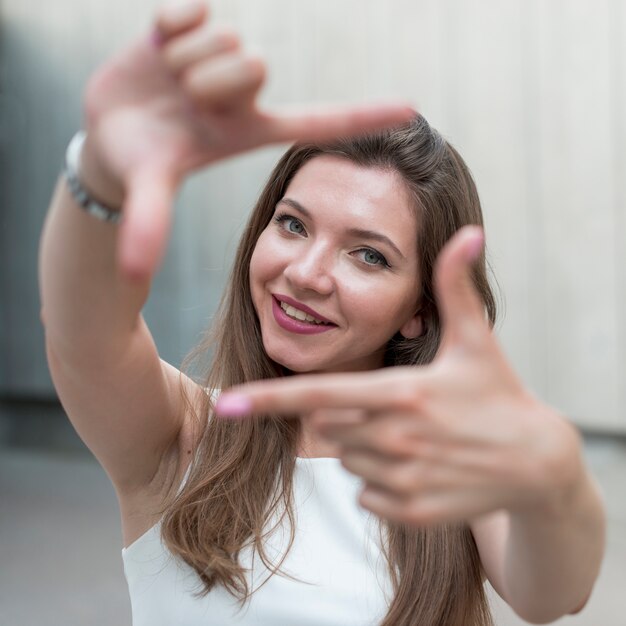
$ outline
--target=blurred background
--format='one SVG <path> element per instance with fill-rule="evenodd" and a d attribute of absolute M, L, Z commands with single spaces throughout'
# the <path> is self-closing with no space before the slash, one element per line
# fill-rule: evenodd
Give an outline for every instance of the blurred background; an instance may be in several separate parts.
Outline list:
<path fill-rule="evenodd" d="M 626 149 L 626 5 L 623 0 L 291 0 L 213 0 L 213 15 L 235 26 L 267 59 L 271 75 L 264 96 L 265 103 L 340 102 L 397 96 L 410 100 L 460 151 L 474 173 L 483 202 L 490 258 L 502 295 L 499 335 L 513 365 L 535 393 L 567 414 L 585 433 L 587 458 L 604 491 L 610 515 L 609 548 L 602 575 L 589 605 L 580 615 L 559 621 L 564 624 L 625 626 L 626 540 L 626 500 L 620 480 L 626 477 Z M 130 608 L 120 560 L 121 538 L 115 497 L 106 477 L 74 433 L 56 399 L 46 365 L 37 281 L 37 246 L 46 210 L 70 138 L 81 123 L 81 93 L 91 72 L 112 53 L 149 28 L 156 0 L 53 0 L 0 0 L 0 625 L 130 624 Z M 265 149 L 212 167 L 189 180 L 179 196 L 174 231 L 165 263 L 155 281 L 145 315 L 163 357 L 177 366 L 207 327 L 223 287 L 238 237 L 249 211 L 282 148 Z M 514 626 L 523 623 L 494 598 L 498 624 Z"/>

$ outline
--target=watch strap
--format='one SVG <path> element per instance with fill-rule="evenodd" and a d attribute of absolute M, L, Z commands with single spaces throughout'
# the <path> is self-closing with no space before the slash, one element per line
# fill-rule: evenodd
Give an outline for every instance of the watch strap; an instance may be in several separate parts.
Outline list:
<path fill-rule="evenodd" d="M 86 138 L 86 132 L 82 130 L 76 133 L 71 140 L 66 151 L 64 172 L 71 195 L 77 203 L 82 208 L 88 213 L 102 221 L 118 224 L 122 218 L 122 214 L 120 210 L 113 209 L 101 203 L 94 199 L 81 183 L 78 172 L 79 168 L 80 156 L 84 142 Z"/>

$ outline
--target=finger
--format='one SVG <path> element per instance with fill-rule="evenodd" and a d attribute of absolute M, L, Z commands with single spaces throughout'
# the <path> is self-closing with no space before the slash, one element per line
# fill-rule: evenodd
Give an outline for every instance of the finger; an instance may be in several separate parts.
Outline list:
<path fill-rule="evenodd" d="M 368 413 L 361 409 L 318 409 L 308 414 L 303 416 L 310 422 L 312 427 L 320 434 L 326 428 L 338 425 L 349 425 L 362 424 L 368 420 Z"/>
<path fill-rule="evenodd" d="M 216 57 L 218 55 L 235 51 L 240 47 L 240 42 L 236 32 L 225 27 L 196 29 L 184 36 L 175 38 L 169 43 L 163 47 L 162 53 L 164 60 L 171 72 L 176 76 L 192 65 L 204 60 Z"/>
<path fill-rule="evenodd" d="M 468 520 L 478 515 L 494 510 L 495 507 L 484 498 L 476 497 L 478 493 L 454 488 L 441 488 L 411 496 L 392 492 L 366 482 L 366 486 L 359 496 L 359 503 L 365 508 L 383 518 L 417 527 L 428 527 L 445 523 L 453 523 Z"/>
<path fill-rule="evenodd" d="M 413 107 L 401 103 L 364 104 L 357 106 L 330 106 L 301 110 L 291 108 L 277 113 L 265 115 L 267 134 L 265 141 L 269 143 L 280 143 L 296 141 L 310 141 L 315 142 L 329 140 L 338 137 L 357 135 L 407 123 L 417 115 Z"/>
<path fill-rule="evenodd" d="M 183 88 L 200 106 L 226 108 L 242 100 L 248 100 L 261 86 L 265 79 L 265 67 L 263 62 L 260 58 L 247 54 L 240 53 L 224 55 L 217 58 L 206 60 L 193 66 L 185 72 L 182 81 Z"/>
<path fill-rule="evenodd" d="M 428 424 L 417 415 L 413 414 L 407 415 L 390 413 L 378 418 L 374 413 L 369 419 L 356 423 L 349 424 L 336 422 L 324 423 L 317 427 L 318 432 L 327 439 L 341 445 L 348 451 L 352 450 L 356 451 L 369 452 L 387 457 L 414 457 L 421 439 L 427 436 Z"/>
<path fill-rule="evenodd" d="M 200 0 L 171 0 L 169 3 L 159 9 L 156 14 L 154 26 L 156 41 L 159 45 L 163 45 L 173 38 L 201 25 L 208 18 L 208 8 L 206 4 Z"/>
<path fill-rule="evenodd" d="M 458 488 L 463 484 L 463 476 L 455 469 L 422 460 L 418 458 L 406 459 L 400 459 L 369 452 L 348 450 L 341 454 L 342 465 L 350 472 L 363 478 L 368 485 L 402 501 L 422 495 L 437 493 L 443 490 Z"/>
<path fill-rule="evenodd" d="M 130 176 L 127 186 L 128 194 L 124 206 L 119 242 L 118 256 L 121 270 L 128 278 L 137 280 L 151 277 L 161 260 L 165 249 L 170 226 L 171 213 L 175 190 L 175 183 L 170 174 L 160 168 L 146 167 Z"/>
<path fill-rule="evenodd" d="M 446 245 L 440 254 L 435 267 L 435 287 L 438 304 L 442 318 L 444 333 L 444 341 L 450 342 L 467 341 L 477 336 L 482 337 L 487 326 L 484 306 L 475 288 L 472 276 L 473 264 L 483 251 L 484 237 L 482 229 L 476 226 L 466 226 L 459 231 Z"/>
<path fill-rule="evenodd" d="M 451 481 L 437 475 L 437 468 L 416 459 L 399 459 L 369 452 L 348 450 L 341 453 L 341 460 L 343 467 L 352 473 L 364 479 L 368 484 L 399 497 L 414 496 L 426 490 L 451 485 Z"/>
<path fill-rule="evenodd" d="M 295 415 L 323 408 L 359 408 L 372 411 L 379 410 L 411 410 L 419 400 L 420 382 L 420 372 L 414 367 L 397 367 L 373 372 L 295 376 L 290 378 L 261 381 L 235 387 L 221 394 L 216 404 L 216 413 L 223 416 L 240 416 L 252 414 L 272 414 Z"/>

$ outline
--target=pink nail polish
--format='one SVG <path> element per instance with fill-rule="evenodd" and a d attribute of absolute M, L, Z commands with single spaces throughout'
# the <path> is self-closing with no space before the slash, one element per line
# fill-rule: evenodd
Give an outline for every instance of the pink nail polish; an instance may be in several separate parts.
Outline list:
<path fill-rule="evenodd" d="M 479 256 L 484 246 L 484 235 L 482 231 L 478 230 L 472 234 L 472 240 L 467 245 L 466 252 L 467 260 L 471 262 L 476 260 Z"/>
<path fill-rule="evenodd" d="M 151 42 L 153 46 L 157 48 L 161 47 L 164 42 L 164 39 L 161 33 L 155 28 L 151 34 L 150 39 Z"/>
<path fill-rule="evenodd" d="M 219 415 L 233 417 L 237 417 L 250 414 L 252 409 L 252 403 L 246 396 L 234 393 L 232 394 L 222 394 L 218 399 L 215 406 L 215 412 Z"/>

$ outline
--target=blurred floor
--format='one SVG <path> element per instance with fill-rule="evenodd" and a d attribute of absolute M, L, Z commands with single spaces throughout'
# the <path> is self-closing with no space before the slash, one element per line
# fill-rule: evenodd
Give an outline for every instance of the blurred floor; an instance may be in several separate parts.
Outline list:
<path fill-rule="evenodd" d="M 120 526 L 115 495 L 105 474 L 91 458 L 80 454 L 58 454 L 23 448 L 0 448 L 0 625 L 5 626 L 130 626 L 130 606 L 122 570 Z M 606 495 L 610 520 L 608 551 L 600 580 L 587 607 L 581 614 L 557 621 L 561 626 L 626 626 L 626 501 L 623 484 L 626 479 L 626 443 L 594 438 L 586 444 L 588 460 Z M 518 626 L 524 624 L 502 602 L 494 601 L 494 610 L 498 626 Z"/>

